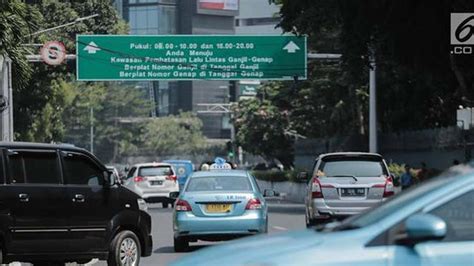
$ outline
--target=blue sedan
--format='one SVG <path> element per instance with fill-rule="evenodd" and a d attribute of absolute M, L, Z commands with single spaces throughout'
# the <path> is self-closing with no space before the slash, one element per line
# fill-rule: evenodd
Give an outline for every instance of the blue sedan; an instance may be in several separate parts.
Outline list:
<path fill-rule="evenodd" d="M 205 249 L 182 259 L 172 265 L 303 265 L 470 265 L 474 265 L 474 173 L 466 167 L 459 167 L 450 173 L 408 190 L 390 199 L 380 206 L 365 213 L 350 218 L 342 222 L 329 224 L 322 228 L 279 234 L 267 237 L 255 237 Z"/>
<path fill-rule="evenodd" d="M 189 246 L 189 242 L 194 242 L 198 240 L 213 241 L 225 240 L 267 232 L 268 223 L 266 202 L 260 192 L 254 177 L 245 171 L 229 170 L 217 170 L 213 171 L 194 172 L 188 179 L 182 192 L 176 201 L 173 216 L 174 242 L 174 249 L 178 252 L 185 251 Z"/>

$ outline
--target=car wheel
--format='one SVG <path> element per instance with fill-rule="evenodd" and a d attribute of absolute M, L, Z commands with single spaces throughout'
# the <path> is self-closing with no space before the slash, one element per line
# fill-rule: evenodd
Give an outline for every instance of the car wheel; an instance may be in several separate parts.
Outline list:
<path fill-rule="evenodd" d="M 185 239 L 178 237 L 179 238 L 174 238 L 174 248 L 175 252 L 182 252 L 186 251 L 189 247 L 189 242 Z"/>
<path fill-rule="evenodd" d="M 133 232 L 129 231 L 122 231 L 115 236 L 110 246 L 109 257 L 107 261 L 109 266 L 135 266 L 139 265 L 141 253 L 141 248 L 139 240 L 137 236 Z"/>

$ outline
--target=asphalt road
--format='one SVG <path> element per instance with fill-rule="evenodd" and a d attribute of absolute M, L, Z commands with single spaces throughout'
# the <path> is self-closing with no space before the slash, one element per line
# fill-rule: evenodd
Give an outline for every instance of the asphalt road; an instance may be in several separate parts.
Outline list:
<path fill-rule="evenodd" d="M 154 250 L 152 256 L 146 258 L 142 258 L 140 265 L 145 265 L 149 266 L 156 265 L 167 265 L 177 259 L 190 253 L 209 246 L 212 245 L 218 245 L 226 242 L 204 242 L 190 243 L 190 251 L 185 253 L 175 253 L 173 249 L 172 214 L 172 209 L 164 209 L 159 205 L 149 205 L 149 211 L 153 220 L 153 230 Z M 304 206 L 300 204 L 280 203 L 269 203 L 269 233 L 272 234 L 284 232 L 288 230 L 301 229 L 305 227 Z M 93 266 L 99 265 L 101 263 L 98 263 Z"/>
<path fill-rule="evenodd" d="M 218 245 L 226 242 L 202 242 L 190 243 L 190 248 L 188 252 L 182 253 L 175 253 L 173 249 L 172 208 L 163 209 L 160 204 L 150 204 L 148 209 L 152 219 L 152 232 L 154 244 L 152 256 L 141 259 L 140 265 L 153 266 L 158 266 L 167 265 L 181 257 L 211 245 Z M 281 233 L 290 230 L 305 228 L 304 205 L 298 204 L 275 202 L 269 202 L 269 234 Z M 105 266 L 108 264 L 104 261 L 93 260 L 85 265 L 90 266 Z M 10 266 L 32 266 L 28 263 L 11 263 Z M 65 266 L 76 266 L 77 264 L 73 263 L 69 263 Z"/>

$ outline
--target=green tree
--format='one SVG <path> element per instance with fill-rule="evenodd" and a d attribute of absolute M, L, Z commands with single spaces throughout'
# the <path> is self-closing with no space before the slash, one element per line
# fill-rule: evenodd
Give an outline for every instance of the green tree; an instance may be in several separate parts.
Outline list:
<path fill-rule="evenodd" d="M 25 58 L 26 50 L 23 45 L 25 42 L 26 37 L 37 29 L 37 22 L 41 20 L 41 15 L 36 9 L 29 6 L 19 0 L 12 0 L 10 1 L 0 1 L 0 56 L 4 57 L 7 56 L 12 60 L 14 80 L 13 85 L 17 87 L 25 87 L 27 82 L 31 75 L 31 68 Z"/>
<path fill-rule="evenodd" d="M 241 100 L 234 110 L 235 114 L 234 123 L 236 127 L 236 139 L 238 144 L 246 151 L 256 155 L 259 155 L 268 160 L 277 159 L 286 167 L 289 168 L 293 166 L 294 154 L 292 151 L 292 139 L 286 133 L 289 128 L 288 112 L 282 111 L 268 100 L 259 101 L 258 99 Z"/>
<path fill-rule="evenodd" d="M 124 154 L 136 152 L 141 144 L 141 140 L 140 136 L 143 126 L 143 121 L 138 117 L 146 117 L 149 113 L 151 109 L 151 104 L 145 97 L 146 92 L 141 89 L 114 82 L 115 83 L 90 83 L 79 82 L 75 83 L 65 83 L 68 97 L 70 103 L 64 113 L 62 118 L 65 123 L 66 132 L 64 141 L 72 143 L 78 146 L 90 148 L 90 129 L 92 121 L 94 129 L 94 151 L 97 156 L 105 161 L 117 162 Z M 93 116 L 91 121 L 91 107 L 93 110 Z"/>
<path fill-rule="evenodd" d="M 459 104 L 472 105 L 474 101 L 474 75 L 472 71 L 474 62 L 470 56 L 458 56 L 450 54 L 450 30 L 449 17 L 451 12 L 464 12 L 474 9 L 474 2 L 469 0 L 451 1 L 372 0 L 368 1 L 320 0 L 276 0 L 282 4 L 280 14 L 282 18 L 280 24 L 285 31 L 309 35 L 311 50 L 319 52 L 337 52 L 343 54 L 342 75 L 344 81 L 342 85 L 348 88 L 347 94 L 355 98 L 367 85 L 369 50 L 375 51 L 377 61 L 378 83 L 379 120 L 384 131 L 393 131 L 452 125 L 455 118 L 455 110 Z M 353 119 L 358 120 L 362 107 L 353 101 L 348 108 L 354 115 Z M 336 38 L 332 48 L 325 43 L 331 35 Z M 353 126 L 352 133 L 357 129 Z"/>
<path fill-rule="evenodd" d="M 24 80 L 27 85 L 23 87 L 14 86 L 14 117 L 16 140 L 47 142 L 62 140 L 65 132 L 64 122 L 61 118 L 66 106 L 68 96 L 65 83 L 75 82 L 75 62 L 71 61 L 58 66 L 50 66 L 43 63 L 32 63 L 33 74 L 31 78 Z M 43 43 L 54 40 L 63 42 L 69 54 L 75 52 L 75 34 L 115 34 L 128 32 L 126 23 L 120 18 L 111 2 L 103 0 L 99 1 L 69 1 L 45 0 L 26 6 L 30 9 L 42 14 L 42 19 L 35 22 L 38 29 L 46 29 L 65 24 L 73 21 L 78 18 L 88 16 L 92 14 L 98 14 L 98 16 L 63 28 L 28 37 L 28 42 L 35 43 Z M 39 52 L 35 50 L 30 51 L 34 54 Z M 48 121 L 45 124 L 39 121 Z"/>
<path fill-rule="evenodd" d="M 206 144 L 205 138 L 202 134 L 202 122 L 195 114 L 189 113 L 181 113 L 176 116 L 170 116 L 158 118 L 147 121 L 142 129 L 141 139 L 143 144 L 142 147 L 149 153 L 157 155 L 195 154 L 205 148 Z"/>

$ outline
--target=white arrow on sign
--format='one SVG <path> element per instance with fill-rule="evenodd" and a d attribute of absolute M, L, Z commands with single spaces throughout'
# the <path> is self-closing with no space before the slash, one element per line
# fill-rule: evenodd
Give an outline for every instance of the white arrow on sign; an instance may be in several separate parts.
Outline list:
<path fill-rule="evenodd" d="M 87 51 L 90 54 L 95 54 L 96 52 L 101 50 L 92 40 L 83 50 Z"/>
<path fill-rule="evenodd" d="M 300 50 L 300 48 L 292 41 L 291 41 L 282 49 L 285 50 L 289 53 L 294 53 L 297 51 L 295 50 Z"/>

